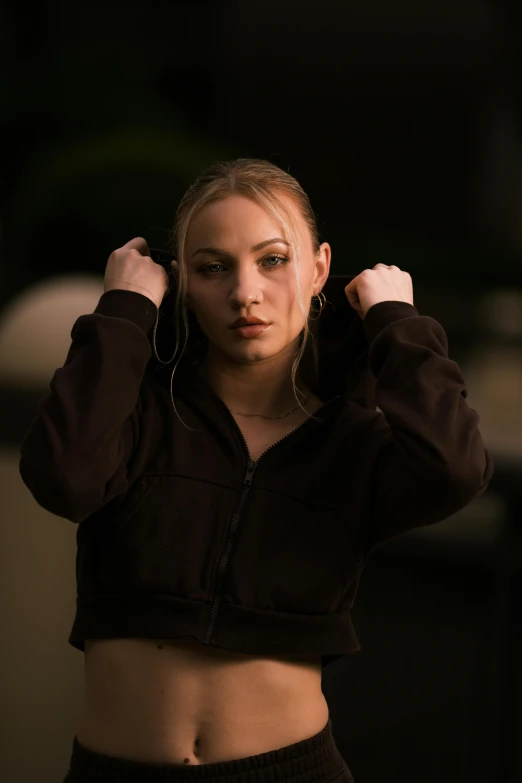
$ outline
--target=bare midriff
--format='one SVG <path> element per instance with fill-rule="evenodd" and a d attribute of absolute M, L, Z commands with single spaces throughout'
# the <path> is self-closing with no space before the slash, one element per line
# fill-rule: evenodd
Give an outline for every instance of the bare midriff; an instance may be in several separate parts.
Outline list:
<path fill-rule="evenodd" d="M 329 716 L 328 706 L 321 689 L 321 659 L 317 656 L 256 657 L 228 652 L 186 637 L 174 640 L 126 639 L 85 640 L 85 690 L 84 709 L 77 726 L 76 735 L 79 743 L 88 749 L 111 756 L 150 763 L 162 763 L 187 766 L 234 760 L 278 749 L 314 736 L 326 727 Z"/>

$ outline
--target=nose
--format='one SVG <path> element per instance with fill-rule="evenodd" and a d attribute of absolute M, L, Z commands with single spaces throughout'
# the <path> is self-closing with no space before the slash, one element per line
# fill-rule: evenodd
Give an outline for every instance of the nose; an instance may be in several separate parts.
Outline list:
<path fill-rule="evenodd" d="M 261 301 L 262 294 L 260 281 L 256 270 L 247 270 L 243 269 L 236 272 L 229 298 L 232 305 L 239 308 L 248 307 L 249 304 L 255 301 L 257 302 Z"/>

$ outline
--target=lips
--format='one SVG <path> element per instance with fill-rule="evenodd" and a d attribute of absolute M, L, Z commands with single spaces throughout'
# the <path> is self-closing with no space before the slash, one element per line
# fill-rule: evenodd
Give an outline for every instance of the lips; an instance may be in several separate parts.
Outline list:
<path fill-rule="evenodd" d="M 244 325 L 240 325 L 232 329 L 232 330 L 237 332 L 239 336 L 245 338 L 249 338 L 256 337 L 262 334 L 269 328 L 270 324 L 264 323 L 253 323 L 255 324 Z"/>
<path fill-rule="evenodd" d="M 248 326 L 255 326 L 260 325 L 266 326 L 270 324 L 260 319 L 254 319 L 247 322 L 236 323 L 232 324 L 229 328 L 233 329 Z"/>

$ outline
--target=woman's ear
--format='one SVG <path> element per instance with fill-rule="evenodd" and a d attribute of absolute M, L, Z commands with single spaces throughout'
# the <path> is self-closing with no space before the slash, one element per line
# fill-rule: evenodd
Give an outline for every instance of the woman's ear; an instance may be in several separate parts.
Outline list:
<path fill-rule="evenodd" d="M 320 246 L 316 259 L 314 273 L 314 279 L 313 281 L 314 289 L 321 291 L 329 275 L 331 259 L 331 247 L 327 242 L 323 242 Z"/>

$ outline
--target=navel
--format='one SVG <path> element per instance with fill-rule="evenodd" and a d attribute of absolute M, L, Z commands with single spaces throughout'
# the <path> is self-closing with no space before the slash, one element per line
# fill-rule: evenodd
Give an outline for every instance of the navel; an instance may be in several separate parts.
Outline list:
<path fill-rule="evenodd" d="M 196 758 L 199 754 L 199 750 L 200 740 L 196 739 L 194 743 L 194 755 Z M 184 759 L 184 763 L 186 764 L 190 764 L 190 758 L 186 757 Z"/>

